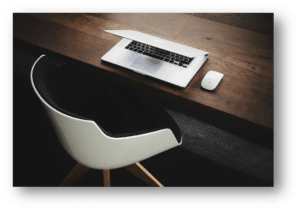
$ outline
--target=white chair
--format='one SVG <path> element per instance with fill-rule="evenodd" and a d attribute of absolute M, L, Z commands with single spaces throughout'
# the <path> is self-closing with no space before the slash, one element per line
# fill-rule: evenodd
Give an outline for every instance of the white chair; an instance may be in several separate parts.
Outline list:
<path fill-rule="evenodd" d="M 110 169 L 125 167 L 132 173 L 139 177 L 150 185 L 159 186 L 163 185 L 158 181 L 138 162 L 165 151 L 181 144 L 182 140 L 180 130 L 175 122 L 168 113 L 150 100 L 142 94 L 138 96 L 126 90 L 127 95 L 123 93 L 119 94 L 121 99 L 122 108 L 138 104 L 144 106 L 147 111 L 143 110 L 136 113 L 135 108 L 129 112 L 135 113 L 135 115 L 141 114 L 143 118 L 149 118 L 151 123 L 135 131 L 130 126 L 131 122 L 134 122 L 131 117 L 121 118 L 122 124 L 118 124 L 119 118 L 115 119 L 109 119 L 116 116 L 113 110 L 107 110 L 101 113 L 102 105 L 106 108 L 115 107 L 115 101 L 111 102 L 112 99 L 116 100 L 115 96 L 110 98 L 106 93 L 106 89 L 95 96 L 96 100 L 99 105 L 96 106 L 97 110 L 89 108 L 89 100 L 83 99 L 84 102 L 76 100 L 72 102 L 76 109 L 70 109 L 65 101 L 74 98 L 64 96 L 60 88 L 66 90 L 71 87 L 74 96 L 74 87 L 78 90 L 82 90 L 78 84 L 72 82 L 69 77 L 73 74 L 73 70 L 53 64 L 44 54 L 37 59 L 32 68 L 31 73 L 31 81 L 33 89 L 41 101 L 49 116 L 59 139 L 62 145 L 71 157 L 75 159 L 78 163 L 60 185 L 64 186 L 73 184 L 91 168 L 96 169 L 103 170 L 104 186 L 110 186 Z M 85 111 L 77 113 L 76 102 L 78 101 L 85 105 L 90 116 L 85 116 Z M 121 132 L 114 131 L 114 125 L 119 125 Z M 126 98 L 135 99 L 129 106 Z M 105 122 L 110 122 L 111 126 L 106 127 Z M 122 129 L 125 127 L 129 127 L 128 131 Z M 124 88 L 119 88 L 121 93 Z M 101 97 L 103 92 L 106 97 Z M 75 76 L 79 72 L 74 71 Z M 145 111 L 147 117 L 143 116 Z M 138 121 L 137 127 L 141 124 Z M 148 112 L 152 115 L 147 116 Z M 70 82 L 71 85 L 65 85 Z M 93 114 L 98 117 L 94 118 Z M 150 112 L 151 108 L 154 112 Z M 119 116 L 123 116 L 122 112 Z M 105 116 L 104 120 L 101 116 Z M 83 74 L 83 71 L 78 74 Z"/>

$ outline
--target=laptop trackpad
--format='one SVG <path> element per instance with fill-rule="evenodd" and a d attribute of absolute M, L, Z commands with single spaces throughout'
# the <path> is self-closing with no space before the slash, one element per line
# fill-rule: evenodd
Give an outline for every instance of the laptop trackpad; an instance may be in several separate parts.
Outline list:
<path fill-rule="evenodd" d="M 145 56 L 139 56 L 131 65 L 131 67 L 134 67 L 139 69 L 150 73 L 154 73 L 158 71 L 164 64 L 163 61 L 161 61 L 157 59 Z"/>

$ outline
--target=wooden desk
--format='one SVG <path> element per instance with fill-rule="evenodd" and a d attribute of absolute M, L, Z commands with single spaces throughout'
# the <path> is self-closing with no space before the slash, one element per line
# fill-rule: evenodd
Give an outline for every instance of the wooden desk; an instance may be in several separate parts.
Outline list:
<path fill-rule="evenodd" d="M 50 51 L 55 52 L 96 68 L 99 73 L 105 73 L 120 79 L 133 86 L 171 100 L 240 125 L 256 129 L 261 129 L 269 131 L 273 131 L 273 37 L 184 14 L 14 14 L 13 36 L 18 39 Z M 165 83 L 108 63 L 102 62 L 100 58 L 122 38 L 104 32 L 105 29 L 130 29 L 139 31 L 197 48 L 210 52 L 210 58 L 196 75 L 186 89 L 181 89 Z M 209 70 L 214 70 L 225 74 L 216 90 L 209 92 L 202 89 L 200 85 L 202 79 Z"/>

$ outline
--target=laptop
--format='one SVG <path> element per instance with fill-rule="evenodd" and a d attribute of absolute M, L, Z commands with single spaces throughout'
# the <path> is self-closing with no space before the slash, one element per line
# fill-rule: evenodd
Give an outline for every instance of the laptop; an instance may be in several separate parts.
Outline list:
<path fill-rule="evenodd" d="M 205 51 L 180 44 L 140 32 L 132 30 L 104 30 L 107 32 L 124 38 L 119 42 L 101 58 L 104 61 L 112 63 L 134 71 L 140 74 L 146 75 L 183 88 L 187 87 L 189 83 L 205 62 L 209 58 L 209 53 Z"/>

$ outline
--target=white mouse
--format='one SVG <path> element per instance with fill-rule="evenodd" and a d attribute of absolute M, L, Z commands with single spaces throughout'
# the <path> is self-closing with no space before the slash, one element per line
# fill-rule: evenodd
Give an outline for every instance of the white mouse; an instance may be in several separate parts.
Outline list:
<path fill-rule="evenodd" d="M 202 80 L 201 85 L 204 89 L 209 90 L 214 90 L 217 86 L 221 80 L 223 78 L 224 74 L 211 70 L 204 76 L 204 78 Z"/>

